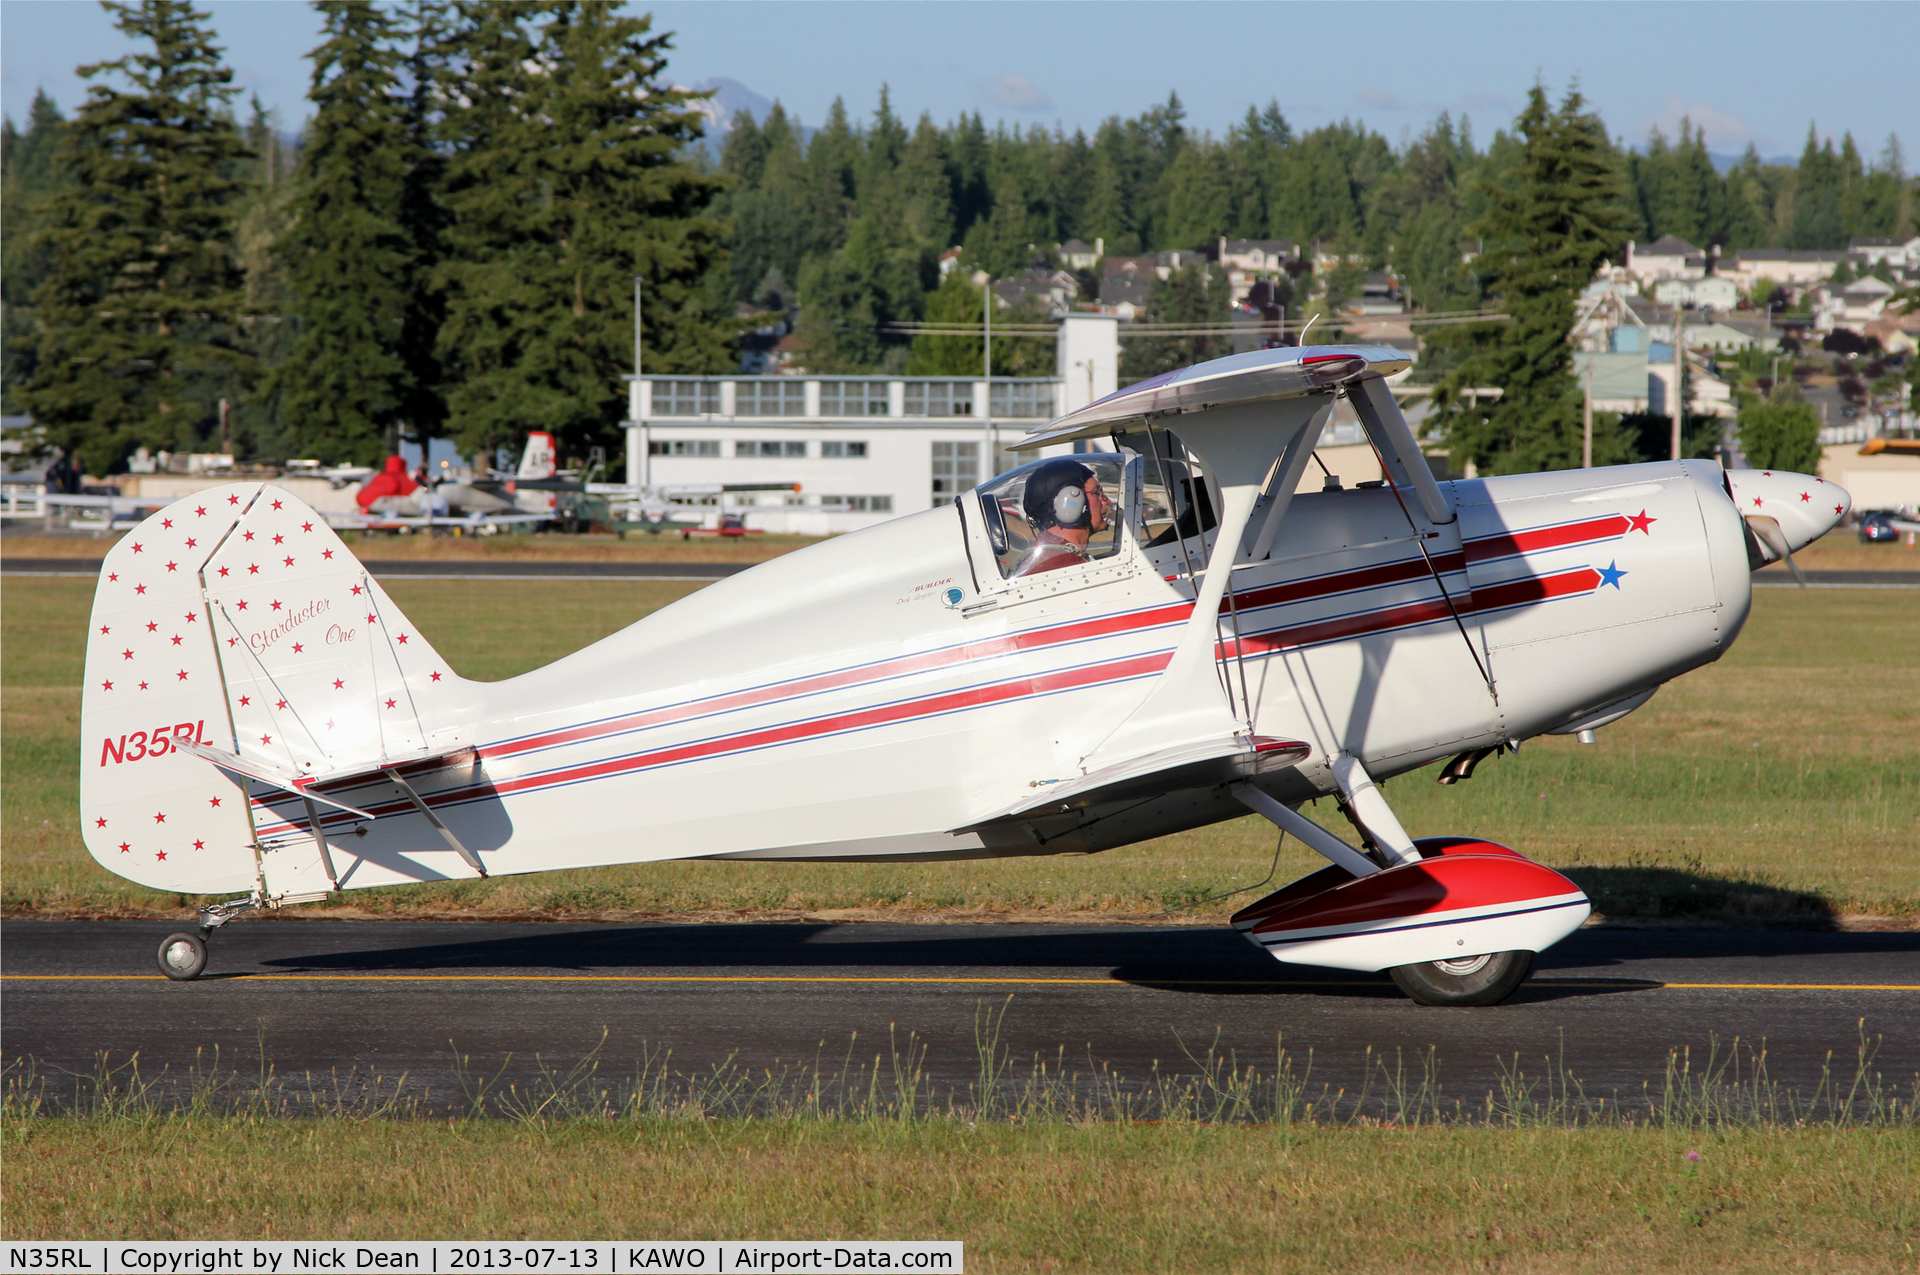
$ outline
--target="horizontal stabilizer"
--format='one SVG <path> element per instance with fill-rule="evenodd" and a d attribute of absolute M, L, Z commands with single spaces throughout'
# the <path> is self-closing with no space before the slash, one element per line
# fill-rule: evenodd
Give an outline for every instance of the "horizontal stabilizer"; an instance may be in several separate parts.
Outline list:
<path fill-rule="evenodd" d="M 329 797 L 315 790 L 313 779 L 259 760 L 246 758 L 209 745 L 188 740 L 176 742 L 176 747 L 202 758 L 222 770 L 370 820 L 376 817 L 368 812 Z"/>

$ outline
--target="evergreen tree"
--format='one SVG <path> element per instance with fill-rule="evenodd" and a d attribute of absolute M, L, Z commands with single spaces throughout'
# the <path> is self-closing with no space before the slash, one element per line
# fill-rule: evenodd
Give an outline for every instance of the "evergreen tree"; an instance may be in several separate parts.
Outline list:
<path fill-rule="evenodd" d="M 9 414 L 19 409 L 15 400 L 20 385 L 32 379 L 35 368 L 31 298 L 48 276 L 51 263 L 47 245 L 41 235 L 48 203 L 66 182 L 69 175 L 57 156 L 65 121 L 52 98 L 38 90 L 30 108 L 26 133 L 17 132 L 10 117 L 0 124 L 0 309 L 5 314 L 0 334 L 0 386 Z"/>
<path fill-rule="evenodd" d="M 397 448 L 407 406 L 414 401 L 412 372 L 403 355 L 403 335 L 413 294 L 422 284 L 414 243 L 405 223 L 410 174 L 415 164 L 398 24 L 394 11 L 351 0 L 317 0 L 325 39 L 313 52 L 311 100 L 316 108 L 300 154 L 291 224 L 278 244 L 287 272 L 294 336 L 288 358 L 275 375 L 275 392 L 304 452 L 372 465 Z"/>
<path fill-rule="evenodd" d="M 1471 352 L 1436 394 L 1456 464 L 1471 461 L 1485 472 L 1516 472 L 1578 465 L 1581 454 L 1581 394 L 1573 376 L 1567 335 L 1572 325 L 1575 298 L 1599 264 L 1623 245 L 1627 221 L 1618 161 L 1599 118 L 1586 112 L 1578 91 L 1569 91 L 1557 111 L 1551 107 L 1543 88 L 1536 84 L 1516 125 L 1523 141 L 1511 185 L 1487 185 L 1488 213 L 1477 229 L 1487 240 L 1480 264 L 1489 272 L 1493 293 L 1512 322 L 1464 335 Z M 1504 392 L 1495 404 L 1463 402 L 1463 388 L 1496 385 Z"/>
<path fill-rule="evenodd" d="M 437 273 L 448 291 L 438 350 L 449 365 L 448 408 L 462 446 L 481 453 L 516 442 L 530 429 L 550 430 L 573 452 L 595 443 L 611 444 L 627 403 L 620 377 L 631 368 L 633 275 L 643 276 L 647 368 L 659 372 L 716 372 L 730 366 L 729 342 L 740 326 L 731 316 L 720 223 L 707 214 L 722 179 L 697 172 L 684 151 L 700 134 L 690 95 L 662 82 L 669 37 L 651 33 L 651 19 L 628 17 L 602 4 L 554 0 L 520 6 L 463 5 L 455 36 L 463 102 L 447 126 L 456 148 L 449 161 L 447 258 Z"/>
<path fill-rule="evenodd" d="M 1845 247 L 1846 232 L 1841 206 L 1845 183 L 1844 168 L 1829 139 L 1823 146 L 1819 144 L 1815 129 L 1810 125 L 1808 137 L 1793 180 L 1791 221 L 1786 246 L 1796 249 L 1832 250 Z"/>
<path fill-rule="evenodd" d="M 20 398 L 53 442 L 76 455 L 90 472 L 108 472 L 138 445 L 192 451 L 210 434 L 214 401 L 251 369 L 237 325 L 243 277 L 233 254 L 234 209 L 242 188 L 233 171 L 248 153 L 227 108 L 235 93 L 203 15 L 182 0 L 107 5 L 120 32 L 145 46 L 114 61 L 79 68 L 85 78 L 117 75 L 126 88 L 95 84 L 67 130 L 61 153 L 74 181 L 50 203 L 44 237 L 51 274 L 35 293 L 34 373 Z"/>

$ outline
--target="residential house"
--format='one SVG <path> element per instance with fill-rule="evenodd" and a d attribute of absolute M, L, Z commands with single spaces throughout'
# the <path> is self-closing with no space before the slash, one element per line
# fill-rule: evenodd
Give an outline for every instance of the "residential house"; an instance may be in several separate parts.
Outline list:
<path fill-rule="evenodd" d="M 995 281 L 992 286 L 996 297 L 997 308 L 1004 309 L 1037 302 L 1050 317 L 1065 314 L 1079 294 L 1079 283 L 1070 271 L 1037 269 L 1006 280 Z"/>
<path fill-rule="evenodd" d="M 1869 238 L 1857 237 L 1850 240 L 1849 252 L 1863 259 L 1869 268 L 1883 262 L 1896 269 L 1920 267 L 1920 235 L 1909 238 Z"/>
<path fill-rule="evenodd" d="M 1643 285 L 1667 279 L 1697 280 L 1703 278 L 1708 272 L 1706 255 L 1700 249 L 1674 235 L 1664 235 L 1652 244 L 1642 247 L 1630 240 L 1627 249 L 1625 270 Z"/>
<path fill-rule="evenodd" d="M 1061 264 L 1071 270 L 1093 270 L 1104 255 L 1104 239 L 1097 237 L 1094 245 L 1090 248 L 1084 241 L 1074 238 L 1056 246 L 1056 254 Z"/>
<path fill-rule="evenodd" d="M 938 258 L 938 269 L 939 277 L 943 282 L 958 267 L 963 251 L 962 247 L 956 246 L 948 249 L 940 254 Z"/>
<path fill-rule="evenodd" d="M 1829 279 L 1841 261 L 1849 259 L 1850 253 L 1834 250 L 1749 249 L 1731 255 L 1720 263 L 1716 273 L 1734 280 L 1745 291 L 1751 291 L 1761 281 L 1790 286 L 1804 286 Z"/>
<path fill-rule="evenodd" d="M 1732 279 L 1717 274 L 1694 278 L 1673 278 L 1660 280 L 1654 286 L 1654 297 L 1661 305 L 1678 305 L 1684 308 L 1729 311 L 1737 307 L 1740 297 L 1740 289 Z"/>
<path fill-rule="evenodd" d="M 1299 247 L 1291 241 L 1235 239 L 1222 237 L 1218 240 L 1216 260 L 1228 279 L 1231 303 L 1238 304 L 1246 300 L 1252 291 L 1255 283 L 1261 280 L 1277 280 L 1286 274 L 1286 262 L 1298 257 Z"/>

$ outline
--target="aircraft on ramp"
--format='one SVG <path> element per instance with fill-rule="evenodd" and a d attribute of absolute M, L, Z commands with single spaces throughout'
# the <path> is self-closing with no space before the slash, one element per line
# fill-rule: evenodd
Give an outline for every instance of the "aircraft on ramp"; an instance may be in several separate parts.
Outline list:
<path fill-rule="evenodd" d="M 1409 365 L 1393 348 L 1336 346 L 1251 351 L 1141 382 L 1032 432 L 1015 447 L 1115 446 L 1036 460 L 942 506 L 803 549 L 714 584 L 553 665 L 498 683 L 461 679 L 317 515 L 272 485 L 240 484 L 194 494 L 148 519 L 105 557 L 88 636 L 80 804 L 87 847 L 109 870 L 157 889 L 198 894 L 246 890 L 160 945 L 159 968 L 182 980 L 205 969 L 207 936 L 235 916 L 352 889 L 662 859 L 914 860 L 1095 852 L 1257 811 L 1331 863 L 1237 913 L 1234 926 L 1281 961 L 1379 971 L 1424 1004 L 1493 1004 L 1525 980 L 1534 956 L 1581 925 L 1590 904 L 1575 883 L 1509 849 L 1469 838 L 1411 838 L 1377 782 L 1448 757 L 1442 782 L 1466 779 L 1485 756 L 1543 733 L 1589 732 L 1632 712 L 1668 680 L 1720 657 L 1748 617 L 1752 570 L 1815 539 L 1845 517 L 1848 494 L 1818 478 L 1689 461 L 1436 482 L 1384 379 Z M 1338 395 L 1354 406 L 1390 482 L 1295 495 Z M 1304 801 L 1331 795 L 1361 833 L 1357 850 L 1298 812 Z"/>

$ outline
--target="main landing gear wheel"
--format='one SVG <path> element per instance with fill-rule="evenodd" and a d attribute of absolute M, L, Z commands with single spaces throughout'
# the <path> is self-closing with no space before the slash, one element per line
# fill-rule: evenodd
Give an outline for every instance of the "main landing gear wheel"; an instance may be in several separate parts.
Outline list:
<path fill-rule="evenodd" d="M 169 935 L 158 948 L 157 959 L 160 970 L 170 979 L 182 981 L 195 979 L 205 970 L 208 958 L 206 942 L 197 934 L 180 932 Z"/>
<path fill-rule="evenodd" d="M 1529 975 L 1535 954 L 1530 951 L 1510 951 L 1392 967 L 1388 972 L 1395 983 L 1415 1002 L 1423 1005 L 1473 1007 L 1498 1004 L 1512 994 Z"/>

